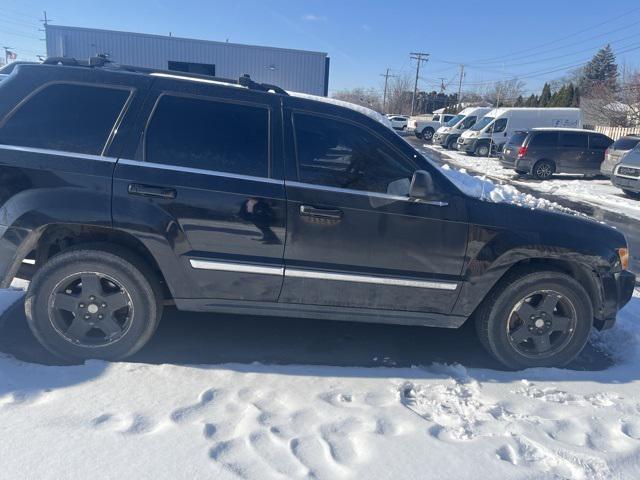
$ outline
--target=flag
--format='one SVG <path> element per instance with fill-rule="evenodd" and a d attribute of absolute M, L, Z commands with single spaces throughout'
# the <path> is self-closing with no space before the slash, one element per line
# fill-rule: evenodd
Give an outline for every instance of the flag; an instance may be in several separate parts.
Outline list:
<path fill-rule="evenodd" d="M 12 60 L 16 60 L 17 58 L 17 53 L 9 50 L 6 50 L 6 59 L 7 61 Z"/>

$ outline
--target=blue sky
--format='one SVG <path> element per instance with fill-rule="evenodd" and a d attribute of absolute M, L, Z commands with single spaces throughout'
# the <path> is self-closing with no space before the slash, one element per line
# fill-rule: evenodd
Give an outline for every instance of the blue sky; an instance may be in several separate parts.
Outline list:
<path fill-rule="evenodd" d="M 330 91 L 359 86 L 379 88 L 383 79 L 379 76 L 389 67 L 394 74 L 414 74 L 415 65 L 409 58 L 409 52 L 419 51 L 431 53 L 431 60 L 421 71 L 421 88 L 436 89 L 443 80 L 450 92 L 457 90 L 458 63 L 466 63 L 465 90 L 481 89 L 486 82 L 518 76 L 525 81 L 527 90 L 537 91 L 544 81 L 560 77 L 566 68 L 586 61 L 599 48 L 610 41 L 618 55 L 618 63 L 632 70 L 640 68 L 640 5 L 637 0 L 610 0 L 605 3 L 570 0 L 542 0 L 519 2 L 511 0 L 434 2 L 430 1 L 401 2 L 348 0 L 217 1 L 117 0 L 93 2 L 89 0 L 4 0 L 0 13 L 0 45 L 13 47 L 21 59 L 34 59 L 36 53 L 44 53 L 43 33 L 38 31 L 43 9 L 58 24 L 162 34 L 234 42 L 323 51 L 331 56 Z"/>

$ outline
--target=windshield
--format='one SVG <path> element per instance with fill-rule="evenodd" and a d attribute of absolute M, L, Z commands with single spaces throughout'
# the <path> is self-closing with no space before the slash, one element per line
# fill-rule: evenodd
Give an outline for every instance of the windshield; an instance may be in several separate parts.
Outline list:
<path fill-rule="evenodd" d="M 493 122 L 495 118 L 494 117 L 490 117 L 486 116 L 488 117 L 484 117 L 475 124 L 470 130 L 475 131 L 480 131 L 492 122 Z"/>
<path fill-rule="evenodd" d="M 445 125 L 449 127 L 453 127 L 455 125 L 466 116 L 462 115 L 459 114 L 450 119 Z"/>

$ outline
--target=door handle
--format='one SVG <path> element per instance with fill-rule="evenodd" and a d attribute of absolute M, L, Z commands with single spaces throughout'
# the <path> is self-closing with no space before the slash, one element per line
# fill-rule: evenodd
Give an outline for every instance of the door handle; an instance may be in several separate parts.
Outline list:
<path fill-rule="evenodd" d="M 152 197 L 168 199 L 176 199 L 177 193 L 175 189 L 167 187 L 154 186 L 138 184 L 129 184 L 128 189 L 128 193 L 132 195 L 138 195 L 148 197 Z"/>
<path fill-rule="evenodd" d="M 324 219 L 328 220 L 337 221 L 341 220 L 343 213 L 340 209 L 330 209 L 316 208 L 311 206 L 305 205 L 300 205 L 300 215 L 318 219 Z"/>

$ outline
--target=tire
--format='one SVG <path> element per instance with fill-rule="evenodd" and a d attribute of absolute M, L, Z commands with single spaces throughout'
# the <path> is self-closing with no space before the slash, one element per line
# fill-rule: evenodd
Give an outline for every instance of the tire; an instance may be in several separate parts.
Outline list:
<path fill-rule="evenodd" d="M 25 301 L 25 312 L 30 329 L 43 346 L 58 357 L 66 361 L 75 362 L 88 359 L 119 360 L 134 354 L 146 344 L 156 329 L 162 314 L 161 289 L 155 276 L 142 260 L 131 254 L 113 251 L 109 246 L 104 249 L 83 247 L 58 254 L 45 263 L 35 274 L 29 286 Z"/>
<path fill-rule="evenodd" d="M 421 138 L 427 141 L 433 140 L 432 139 L 435 132 L 432 128 L 428 127 L 424 129 L 423 129 L 421 133 Z"/>
<path fill-rule="evenodd" d="M 456 139 L 450 140 L 447 143 L 445 148 L 450 149 L 448 150 L 453 150 L 457 141 L 457 137 Z"/>
<path fill-rule="evenodd" d="M 481 144 L 476 147 L 474 151 L 474 155 L 484 157 L 488 157 L 490 152 L 490 149 L 488 144 Z"/>
<path fill-rule="evenodd" d="M 480 340 L 487 351 L 505 367 L 512 370 L 536 367 L 562 367 L 574 360 L 583 349 L 589 337 L 593 320 L 593 307 L 589 296 L 583 287 L 572 277 L 563 273 L 552 271 L 522 271 L 518 274 L 511 275 L 501 282 L 484 301 L 476 315 L 476 329 Z M 544 299 L 549 298 L 552 302 L 558 296 L 555 312 L 551 317 L 544 315 Z M 545 343 L 540 339 L 549 335 L 549 351 L 543 351 Z M 554 331 L 555 327 L 565 331 Z"/>
<path fill-rule="evenodd" d="M 533 176 L 537 179 L 542 180 L 546 180 L 552 177 L 555 172 L 555 165 L 553 162 L 546 160 L 542 160 L 537 162 L 534 166 L 532 170 Z"/>
<path fill-rule="evenodd" d="M 633 199 L 640 199 L 640 192 L 635 192 L 630 190 L 624 189 L 622 189 L 623 193 L 627 196 Z"/>

